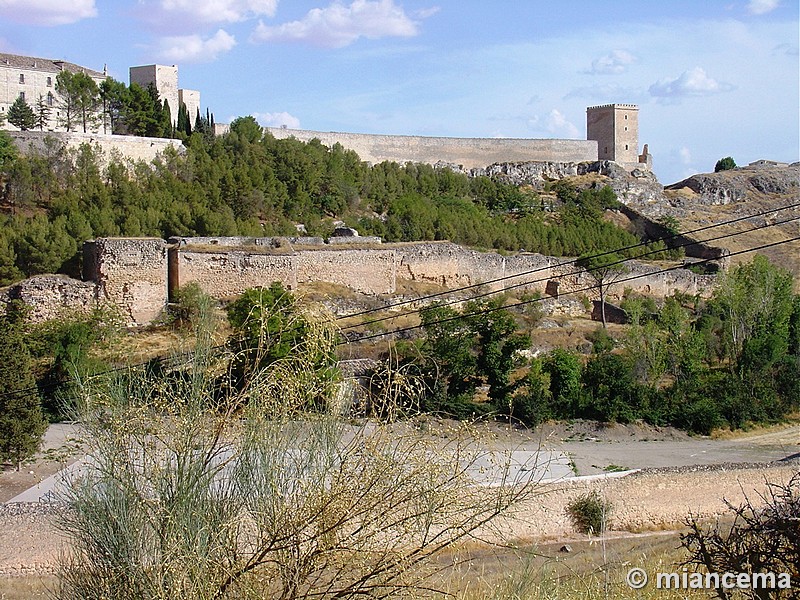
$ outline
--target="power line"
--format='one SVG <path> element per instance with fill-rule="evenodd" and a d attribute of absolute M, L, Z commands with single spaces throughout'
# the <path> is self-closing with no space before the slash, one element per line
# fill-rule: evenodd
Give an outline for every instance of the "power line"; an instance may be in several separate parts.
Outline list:
<path fill-rule="evenodd" d="M 508 305 L 488 308 L 466 314 L 457 315 L 428 323 L 428 325 L 434 325 L 491 313 L 527 305 L 544 300 L 544 298 L 536 298 L 531 300 L 522 301 Z M 418 325 L 410 326 L 387 332 L 383 332 L 360 337 L 356 340 L 345 340 L 337 345 L 343 345 L 393 335 L 421 329 L 424 325 Z M 730 253 L 730 257 L 757 251 L 795 241 L 800 240 L 800 236 L 793 238 L 771 243 L 748 249 Z M 662 269 L 654 272 L 634 275 L 630 277 L 616 280 L 617 284 L 645 277 L 650 277 L 684 268 L 680 266 Z M 568 291 L 561 295 L 569 295 L 592 290 L 598 286 L 589 286 L 589 287 Z M 714 259 L 703 259 L 696 264 L 708 263 Z"/>
<path fill-rule="evenodd" d="M 636 256 L 625 258 L 604 264 L 600 267 L 578 269 L 571 272 L 531 280 L 527 280 L 496 290 L 492 290 L 472 296 L 467 300 L 474 300 L 496 294 L 504 293 L 511 289 L 575 275 L 617 265 L 661 252 L 663 250 L 651 250 Z M 400 302 L 395 305 L 388 305 L 382 308 L 340 317 L 336 320 L 341 320 L 358 315 L 379 310 L 388 310 L 396 306 L 405 305 L 412 302 L 417 303 L 449 294 L 513 278 L 521 277 L 546 270 L 574 264 L 573 260 L 568 262 L 564 261 L 551 266 L 547 266 L 517 274 L 464 287 Z M 700 243 L 712 242 L 795 221 L 800 217 L 793 217 L 782 221 L 758 226 L 749 230 L 725 234 L 703 240 L 686 242 L 673 247 L 679 248 Z M 424 308 L 419 308 L 394 315 L 390 315 L 342 327 L 343 332 L 349 330 L 419 313 Z M 464 299 L 456 299 L 439 305 L 446 306 L 461 303 Z M 595 258 L 605 256 L 616 253 L 612 250 L 588 258 Z M 707 259 L 694 264 L 700 264 L 716 259 Z M 728 223 L 722 223 L 717 225 L 704 228 L 717 227 Z"/>
<path fill-rule="evenodd" d="M 575 260 L 569 260 L 527 271 L 452 289 L 416 298 L 388 304 L 384 306 L 364 310 L 337 318 L 338 321 L 398 307 L 455 293 L 536 273 L 548 269 L 571 265 Z M 684 232 L 677 233 L 646 242 L 642 242 L 592 255 L 588 258 L 598 258 L 612 254 L 623 252 L 661 241 L 673 240 L 677 238 L 695 234 L 707 230 L 739 222 L 785 210 L 800 207 L 800 202 L 786 206 L 759 212 L 714 224 L 705 226 Z M 681 247 L 704 243 L 710 240 L 688 242 L 679 246 Z"/>

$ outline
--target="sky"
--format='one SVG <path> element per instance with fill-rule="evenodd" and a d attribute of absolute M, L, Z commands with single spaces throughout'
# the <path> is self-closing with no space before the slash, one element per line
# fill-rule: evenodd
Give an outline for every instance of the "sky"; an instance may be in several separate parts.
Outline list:
<path fill-rule="evenodd" d="M 762 158 L 793 163 L 800 158 L 799 8 L 797 0 L 257 0 L 0 0 L 0 52 L 66 60 L 100 71 L 106 65 L 111 76 L 128 84 L 128 67 L 155 63 L 179 66 L 179 87 L 200 90 L 202 103 L 220 123 L 251 114 L 263 125 L 340 132 L 441 136 L 586 139 L 586 107 L 612 103 L 639 105 L 639 143 L 648 143 L 658 180 L 669 185 L 694 173 L 712 171 L 717 160 L 730 155 L 740 166 Z"/>

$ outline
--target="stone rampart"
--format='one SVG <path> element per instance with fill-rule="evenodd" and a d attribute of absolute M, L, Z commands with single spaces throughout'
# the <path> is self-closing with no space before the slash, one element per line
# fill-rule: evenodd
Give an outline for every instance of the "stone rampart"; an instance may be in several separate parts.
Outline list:
<path fill-rule="evenodd" d="M 397 256 L 394 249 L 348 248 L 346 249 L 318 249 L 297 251 L 296 273 L 297 283 L 301 285 L 319 281 L 341 285 L 365 294 L 393 294 L 396 288 Z"/>
<path fill-rule="evenodd" d="M 134 162 L 143 161 L 149 163 L 170 146 L 179 152 L 183 152 L 181 141 L 176 139 L 153 138 L 133 136 L 113 135 L 68 132 L 10 131 L 8 133 L 23 154 L 30 154 L 36 152 L 42 153 L 47 149 L 45 140 L 49 137 L 55 139 L 67 149 L 76 149 L 83 144 L 88 144 L 94 147 L 99 147 L 103 154 L 103 160 L 108 160 L 115 155 Z"/>
<path fill-rule="evenodd" d="M 598 146 L 595 140 L 531 139 L 513 138 L 465 138 L 389 135 L 325 132 L 278 128 L 264 128 L 278 139 L 293 137 L 305 143 L 317 138 L 324 146 L 332 146 L 337 143 L 356 152 L 362 160 L 375 164 L 385 161 L 392 161 L 400 163 L 415 162 L 432 164 L 441 163 L 459 165 L 466 169 L 479 168 L 495 163 L 512 162 L 579 162 L 594 161 L 598 160 Z"/>
<path fill-rule="evenodd" d="M 274 282 L 280 282 L 289 289 L 297 289 L 297 254 L 267 254 L 238 249 L 228 248 L 216 251 L 194 250 L 190 246 L 178 250 L 171 258 L 171 281 L 174 286 L 182 287 L 190 283 L 197 283 L 202 290 L 214 297 L 224 299 L 236 297 L 247 289 L 254 287 L 267 287 Z"/>
<path fill-rule="evenodd" d="M 84 244 L 84 279 L 92 281 L 96 284 L 98 301 L 108 301 L 119 309 L 127 325 L 136 326 L 149 324 L 161 314 L 167 302 L 168 275 L 167 262 L 167 246 L 164 240 L 156 238 L 100 238 Z"/>
<path fill-rule="evenodd" d="M 574 259 L 549 257 L 533 253 L 510 255 L 476 251 L 448 242 L 385 244 L 378 246 L 255 246 L 252 238 L 240 238 L 241 246 L 233 245 L 236 238 L 201 238 L 205 241 L 217 239 L 219 244 L 190 245 L 151 238 L 101 238 L 84 244 L 84 282 L 58 276 L 40 277 L 0 291 L 0 303 L 17 296 L 33 306 L 35 320 L 53 318 L 63 309 L 87 310 L 106 303 L 116 306 L 129 326 L 147 325 L 157 319 L 167 305 L 169 293 L 194 281 L 207 293 L 219 299 L 231 299 L 251 287 L 267 286 L 278 280 L 291 290 L 318 281 L 346 287 L 360 293 L 374 295 L 394 294 L 401 280 L 433 284 L 446 288 L 475 286 L 475 291 L 513 290 L 517 293 L 535 293 L 555 297 L 570 295 L 598 300 L 596 283 L 590 275 L 574 266 Z M 683 269 L 667 270 L 630 260 L 625 265 L 626 271 L 609 290 L 607 301 L 619 303 L 626 288 L 648 295 L 663 297 L 678 291 L 692 295 L 709 296 L 714 284 L 715 277 L 698 275 Z"/>

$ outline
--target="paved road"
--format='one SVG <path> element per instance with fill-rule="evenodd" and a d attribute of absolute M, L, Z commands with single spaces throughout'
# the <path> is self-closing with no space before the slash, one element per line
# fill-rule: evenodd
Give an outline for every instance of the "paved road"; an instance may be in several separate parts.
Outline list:
<path fill-rule="evenodd" d="M 504 476 L 507 481 L 556 480 L 578 476 L 590 476 L 621 469 L 630 470 L 651 467 L 672 467 L 742 462 L 747 463 L 773 462 L 800 457 L 800 425 L 762 434 L 727 440 L 714 440 L 706 438 L 689 438 L 677 440 L 651 441 L 632 439 L 612 439 L 586 438 L 580 441 L 570 440 L 547 440 L 541 443 L 529 439 L 504 451 L 489 451 L 482 453 L 467 471 L 479 485 L 498 485 Z M 73 475 L 82 466 L 80 462 L 51 476 L 10 500 L 10 502 L 41 502 L 53 498 L 55 487 L 67 477 Z M 73 427 L 63 426 L 52 426 L 46 442 L 52 446 L 60 444 L 73 433 Z M 497 465 L 507 465 L 507 469 L 503 472 Z"/>

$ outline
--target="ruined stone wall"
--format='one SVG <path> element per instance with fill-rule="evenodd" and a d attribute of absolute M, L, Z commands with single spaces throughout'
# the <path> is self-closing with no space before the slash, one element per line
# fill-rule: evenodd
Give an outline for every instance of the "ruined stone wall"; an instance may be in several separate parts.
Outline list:
<path fill-rule="evenodd" d="M 96 283 L 98 300 L 107 302 L 119 308 L 123 318 L 128 326 L 137 326 L 149 324 L 161 314 L 167 302 L 167 248 L 165 240 L 154 238 L 101 238 L 84 244 L 84 278 Z"/>
<path fill-rule="evenodd" d="M 193 250 L 188 247 L 177 251 L 177 259 L 173 266 L 176 272 L 172 273 L 173 281 L 176 285 L 181 287 L 193 282 L 198 284 L 203 291 L 216 298 L 224 299 L 236 297 L 250 287 L 266 287 L 276 281 L 280 282 L 289 289 L 297 289 L 297 256 L 293 254 L 280 255 L 249 252 L 244 250 L 224 249 L 217 251 Z"/>
<path fill-rule="evenodd" d="M 292 137 L 305 142 L 318 138 L 322 144 L 330 147 L 337 143 L 356 152 L 362 160 L 375 164 L 385 161 L 426 163 L 430 164 L 445 163 L 462 166 L 467 169 L 485 167 L 493 163 L 538 161 L 549 162 L 577 162 L 596 161 L 598 157 L 597 141 L 591 140 L 528 139 L 500 138 L 460 138 L 323 132 L 280 128 L 266 128 L 275 138 L 282 139 Z"/>
<path fill-rule="evenodd" d="M 626 287 L 641 294 L 659 297 L 672 295 L 676 291 L 694 296 L 709 297 L 716 280 L 714 276 L 697 274 L 685 269 L 678 269 L 667 271 L 658 267 L 634 261 L 624 262 L 624 272 L 614 279 L 608 289 L 606 300 L 615 303 L 621 302 Z M 552 269 L 553 279 L 558 281 L 558 295 L 572 293 L 585 296 L 593 300 L 599 300 L 599 291 L 596 280 L 588 273 L 567 262 L 568 259 L 562 259 L 560 264 Z"/>
<path fill-rule="evenodd" d="M 378 247 L 354 245 L 285 247 L 234 246 L 234 238 L 218 238 L 227 244 L 195 246 L 176 243 L 170 246 L 164 240 L 152 238 L 102 238 L 84 244 L 84 283 L 61 276 L 41 276 L 0 291 L 0 304 L 18 296 L 33 307 L 35 320 L 54 318 L 64 310 L 87 310 L 106 303 L 117 307 L 129 327 L 147 325 L 159 317 L 166 306 L 169 292 L 193 282 L 216 299 L 231 299 L 251 287 L 267 286 L 278 280 L 290 290 L 309 283 L 324 282 L 343 286 L 360 293 L 378 295 L 395 293 L 399 280 L 435 284 L 447 288 L 476 286 L 476 291 L 514 290 L 516 294 L 537 293 L 547 296 L 598 299 L 596 283 L 590 275 L 574 266 L 573 259 L 548 257 L 533 253 L 505 256 L 492 252 L 479 252 L 448 242 L 386 244 Z M 625 264 L 627 270 L 609 290 L 607 301 L 619 303 L 626 288 L 645 294 L 662 297 L 678 292 L 704 297 L 711 294 L 715 277 L 698 275 L 683 269 L 664 271 L 657 267 L 632 261 Z M 241 238 L 243 243 L 253 239 Z"/>
<path fill-rule="evenodd" d="M 321 249 L 289 251 L 285 254 L 260 253 L 252 251 L 227 249 L 218 251 L 199 250 L 186 247 L 177 251 L 175 260 L 176 278 L 172 280 L 180 287 L 195 281 L 206 292 L 217 298 L 232 298 L 252 287 L 267 286 L 277 280 L 290 289 L 296 289 L 299 285 L 316 282 L 325 282 L 341 285 L 366 294 L 389 294 L 394 292 L 396 275 L 395 254 L 393 250 L 351 248 L 347 249 Z"/>
<path fill-rule="evenodd" d="M 397 246 L 397 278 L 416 282 L 431 283 L 450 288 L 468 286 L 504 277 L 506 273 L 506 258 L 496 253 L 479 252 L 449 242 L 405 244 Z M 501 289 L 503 284 L 494 284 L 490 289 Z"/>
<path fill-rule="evenodd" d="M 64 275 L 39 275 L 0 290 L 0 312 L 4 311 L 4 305 L 11 300 L 18 299 L 25 303 L 31 310 L 29 317 L 33 322 L 41 322 L 82 312 L 87 313 L 97 306 L 96 287 L 94 283 L 80 281 Z"/>
<path fill-rule="evenodd" d="M 396 288 L 396 254 L 394 250 L 384 249 L 350 248 L 346 249 L 329 249 L 297 251 L 296 276 L 298 285 L 319 281 L 341 285 L 366 294 L 393 294 Z"/>
<path fill-rule="evenodd" d="M 49 137 L 54 139 L 69 149 L 76 149 L 84 143 L 99 147 L 103 154 L 104 161 L 115 155 L 134 162 L 141 161 L 149 163 L 167 148 L 171 147 L 182 153 L 183 149 L 180 140 L 131 136 L 97 134 L 69 132 L 12 131 L 8 132 L 21 152 L 26 155 L 35 152 L 43 152 L 45 148 L 45 139 Z"/>

